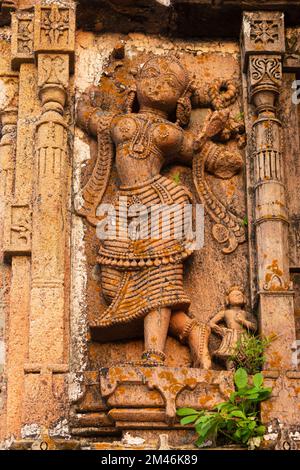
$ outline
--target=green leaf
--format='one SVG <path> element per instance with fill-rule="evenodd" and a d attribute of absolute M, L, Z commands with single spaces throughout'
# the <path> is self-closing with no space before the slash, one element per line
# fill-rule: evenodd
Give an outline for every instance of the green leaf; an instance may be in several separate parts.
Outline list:
<path fill-rule="evenodd" d="M 186 416 L 180 420 L 181 425 L 185 425 L 195 422 L 195 419 L 196 421 L 198 415 L 188 415 L 190 416 Z"/>
<path fill-rule="evenodd" d="M 254 387 L 260 388 L 263 383 L 264 380 L 263 375 L 262 373 L 258 373 L 254 375 L 253 380 L 253 384 L 256 386 Z"/>
<path fill-rule="evenodd" d="M 230 394 L 230 398 L 229 399 L 230 403 L 235 403 L 236 398 L 238 397 L 238 393 L 236 392 L 234 392 Z"/>
<path fill-rule="evenodd" d="M 200 436 L 208 436 L 213 428 L 214 428 L 215 424 L 214 420 L 209 420 L 209 421 L 201 426 L 201 430 L 200 428 L 199 431 L 196 429 Z M 198 428 L 198 426 L 196 427 Z"/>
<path fill-rule="evenodd" d="M 247 399 L 252 401 L 253 400 L 257 400 L 259 398 L 259 394 L 252 391 L 250 391 L 252 392 L 248 394 Z"/>
<path fill-rule="evenodd" d="M 180 182 L 180 174 L 178 171 L 176 174 L 175 172 L 172 176 L 173 181 L 177 184 L 181 183 Z"/>
<path fill-rule="evenodd" d="M 235 410 L 237 411 L 233 411 L 229 414 L 232 415 L 234 417 L 238 417 L 244 419 L 246 418 L 244 413 L 240 410 Z"/>
<path fill-rule="evenodd" d="M 224 408 L 228 407 L 228 402 L 223 402 L 215 406 L 215 410 L 216 408 L 219 412 L 220 411 Z"/>
<path fill-rule="evenodd" d="M 199 436 L 199 437 L 195 443 L 195 445 L 199 447 L 205 442 L 206 438 L 202 436 Z"/>
<path fill-rule="evenodd" d="M 246 387 L 248 383 L 248 375 L 245 369 L 243 368 L 238 368 L 234 375 L 234 381 L 238 389 L 242 389 Z"/>
<path fill-rule="evenodd" d="M 208 416 L 202 416 L 198 418 L 197 419 L 195 422 L 195 426 L 199 425 L 197 424 L 202 424 L 206 422 L 206 421 L 210 419 L 210 417 Z"/>
<path fill-rule="evenodd" d="M 198 415 L 198 411 L 194 409 L 190 408 L 181 408 L 177 410 L 177 415 L 180 416 L 194 415 Z"/>
<path fill-rule="evenodd" d="M 255 431 L 258 436 L 262 436 L 264 435 L 266 430 L 265 426 L 262 425 L 258 426 L 255 430 Z"/>
<path fill-rule="evenodd" d="M 233 435 L 233 436 L 236 440 L 240 440 L 241 438 L 241 431 L 242 431 L 241 429 L 237 429 L 237 430 Z"/>
<path fill-rule="evenodd" d="M 251 421 L 248 425 L 248 426 L 251 431 L 255 429 L 256 427 L 256 423 L 254 420 L 252 423 Z"/>
<path fill-rule="evenodd" d="M 269 391 L 265 391 L 267 392 L 263 392 L 259 394 L 259 401 L 263 401 L 269 398 L 270 398 L 271 392 Z"/>

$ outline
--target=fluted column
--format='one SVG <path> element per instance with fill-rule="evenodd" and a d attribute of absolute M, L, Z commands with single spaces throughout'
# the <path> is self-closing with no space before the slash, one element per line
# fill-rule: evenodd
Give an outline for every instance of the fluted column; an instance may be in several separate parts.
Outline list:
<path fill-rule="evenodd" d="M 73 70 L 75 34 L 75 2 L 66 0 L 65 2 L 40 2 L 28 10 L 17 10 L 12 17 L 12 68 L 20 71 L 20 103 L 17 139 L 16 196 L 7 225 L 6 234 L 10 234 L 19 225 L 22 232 L 19 243 L 15 243 L 16 236 L 6 243 L 6 259 L 12 262 L 13 280 L 10 303 L 14 312 L 12 322 L 21 316 L 24 321 L 23 334 L 27 357 L 21 361 L 23 377 L 16 384 L 13 376 L 8 380 L 9 394 L 9 414 L 11 422 L 7 426 L 7 432 L 19 436 L 23 425 L 34 424 L 36 430 L 41 425 L 49 428 L 67 415 L 69 351 L 68 311 L 69 281 L 68 275 L 70 218 L 69 220 L 71 158 L 69 152 L 69 125 L 66 110 L 69 106 L 70 75 Z M 22 290 L 24 297 L 24 306 L 19 296 Z M 13 390 L 18 390 L 19 400 Z M 13 350 L 17 350 L 12 338 Z M 23 276 L 24 286 L 20 288 Z M 17 333 L 13 325 L 11 331 Z"/>
<path fill-rule="evenodd" d="M 242 51 L 243 69 L 248 84 L 249 120 L 249 132 L 251 136 L 248 143 L 249 175 L 252 198 L 252 223 L 250 239 L 254 237 L 255 268 L 256 292 L 260 329 L 261 335 L 277 337 L 266 351 L 265 376 L 274 389 L 273 398 L 262 406 L 262 417 L 264 422 L 269 423 L 275 418 L 286 424 L 296 424 L 300 422 L 300 415 L 295 410 L 295 387 L 299 385 L 299 374 L 293 360 L 293 348 L 296 337 L 294 313 L 294 294 L 289 271 L 289 245 L 288 241 L 289 225 L 284 174 L 285 166 L 283 158 L 283 131 L 278 110 L 279 97 L 282 83 L 282 64 L 285 47 L 284 14 L 280 12 L 246 12 L 243 17 L 242 40 Z"/>
<path fill-rule="evenodd" d="M 67 399 L 66 382 L 66 373 L 68 369 L 67 329 L 66 278 L 68 258 L 67 243 L 69 216 L 68 211 L 69 176 L 68 137 L 68 126 L 65 116 L 65 108 L 69 83 L 70 68 L 74 53 L 75 13 L 73 5 L 61 7 L 55 4 L 50 6 L 36 6 L 34 17 L 34 46 L 37 64 L 39 96 L 42 107 L 41 115 L 36 127 L 36 144 L 34 160 L 33 204 L 31 309 L 30 314 L 29 343 L 29 356 L 25 371 L 28 375 L 26 386 L 29 392 L 35 382 L 37 372 L 41 377 L 42 389 L 52 405 L 52 421 L 62 410 Z M 49 414 L 43 405 L 40 409 L 40 422 L 49 420 Z M 57 392 L 57 396 L 53 395 L 54 388 Z"/>

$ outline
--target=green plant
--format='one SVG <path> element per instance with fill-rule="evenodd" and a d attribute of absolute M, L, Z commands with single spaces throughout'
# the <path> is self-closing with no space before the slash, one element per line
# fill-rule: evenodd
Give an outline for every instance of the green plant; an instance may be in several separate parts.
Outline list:
<path fill-rule="evenodd" d="M 246 369 L 247 373 L 252 375 L 259 372 L 262 368 L 265 361 L 265 350 L 275 338 L 273 337 L 267 337 L 261 338 L 253 334 L 245 333 L 239 338 L 235 347 L 232 352 L 230 359 L 235 365 L 235 369 L 242 368 Z"/>
<path fill-rule="evenodd" d="M 263 387 L 263 376 L 260 372 L 253 376 L 251 385 L 249 385 L 248 375 L 245 369 L 239 368 L 234 375 L 234 379 L 236 390 L 230 396 L 228 401 L 218 404 L 210 411 L 203 410 L 199 411 L 191 408 L 182 408 L 177 411 L 177 415 L 181 417 L 180 421 L 182 425 L 194 424 L 196 432 L 199 436 L 195 444 L 199 447 L 209 440 L 215 442 L 218 437 L 224 436 L 229 440 L 244 446 L 255 447 L 259 447 L 263 436 L 265 432 L 265 427 L 259 422 L 259 403 L 269 398 L 273 389 Z"/>
<path fill-rule="evenodd" d="M 246 216 L 242 219 L 241 224 L 241 225 L 247 227 L 248 225 L 248 217 Z"/>
<path fill-rule="evenodd" d="M 180 174 L 181 173 L 177 172 L 173 174 L 172 177 L 173 181 L 177 184 L 181 183 L 180 182 Z"/>

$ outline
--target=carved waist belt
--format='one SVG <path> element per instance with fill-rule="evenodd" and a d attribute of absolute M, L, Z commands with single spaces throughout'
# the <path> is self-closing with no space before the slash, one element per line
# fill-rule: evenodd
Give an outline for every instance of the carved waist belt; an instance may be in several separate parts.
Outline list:
<path fill-rule="evenodd" d="M 112 228 L 111 233 L 107 233 L 107 239 L 103 240 L 99 252 L 98 263 L 124 269 L 137 269 L 145 267 L 164 265 L 171 263 L 177 263 L 188 257 L 193 252 L 190 248 L 192 240 L 187 240 L 181 226 L 183 223 L 183 219 L 176 219 L 171 210 L 169 220 L 169 233 L 167 237 L 162 236 L 160 222 L 154 228 L 149 226 L 148 237 L 133 240 L 129 236 L 120 238 L 116 236 L 119 232 L 120 225 L 131 221 L 131 218 L 124 214 L 124 210 L 120 211 L 118 202 L 114 205 L 116 213 L 116 223 Z M 166 207 L 173 204 L 180 208 L 190 203 L 190 197 L 187 191 L 184 187 L 165 177 L 158 175 L 149 181 L 133 186 L 124 186 L 119 189 L 118 197 L 127 197 L 127 205 L 128 209 L 135 204 L 142 204 L 146 209 L 145 213 L 146 221 L 145 225 L 148 230 L 148 223 L 153 222 L 153 213 L 157 209 L 156 217 L 159 216 L 159 211 L 162 204 Z M 178 226 L 183 236 L 180 237 L 174 235 L 178 233 Z"/>

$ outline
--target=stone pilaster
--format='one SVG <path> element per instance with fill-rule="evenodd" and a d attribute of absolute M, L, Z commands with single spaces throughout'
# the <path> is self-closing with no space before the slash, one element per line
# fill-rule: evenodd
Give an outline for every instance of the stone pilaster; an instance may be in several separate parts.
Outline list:
<path fill-rule="evenodd" d="M 68 294 L 69 206 L 70 168 L 68 124 L 64 109 L 69 105 L 69 79 L 74 59 L 75 5 L 70 1 L 61 6 L 60 2 L 48 4 L 41 2 L 32 9 L 15 11 L 12 21 L 12 68 L 20 73 L 20 103 L 18 124 L 15 195 L 6 216 L 5 241 L 6 259 L 11 261 L 14 281 L 11 292 L 11 303 L 16 318 L 20 317 L 23 328 L 25 345 L 21 357 L 23 380 L 17 385 L 12 376 L 8 382 L 11 421 L 7 427 L 7 432 L 19 435 L 22 423 L 48 427 L 64 415 L 67 397 L 68 347 Z M 22 276 L 24 281 L 24 305 L 18 314 L 14 306 L 22 303 L 19 295 Z M 21 409 L 16 402 L 15 389 L 19 391 Z M 17 241 L 17 226 L 21 235 Z M 12 324 L 10 333 L 17 330 Z"/>
<path fill-rule="evenodd" d="M 289 275 L 288 234 L 289 223 L 286 202 L 283 153 L 283 133 L 278 111 L 278 100 L 281 84 L 283 55 L 285 51 L 284 28 L 284 15 L 279 12 L 244 12 L 242 35 L 243 70 L 247 75 L 248 99 L 252 106 L 251 141 L 248 146 L 251 172 L 250 176 L 253 198 L 253 209 L 252 214 L 253 226 L 251 230 L 255 240 L 255 263 L 256 291 L 259 313 L 260 333 L 265 336 L 277 336 L 268 349 L 265 367 L 265 374 L 271 381 L 270 385 L 278 387 L 277 383 L 285 381 L 286 386 L 293 388 L 299 378 L 296 372 L 289 376 L 294 368 L 292 350 L 295 340 L 295 329 L 293 291 Z M 272 400 L 262 408 L 263 420 L 269 422 L 276 417 L 288 424 L 296 424 L 295 419 L 300 422 L 300 416 L 296 417 L 293 408 L 294 404 L 291 393 L 284 399 L 275 393 Z"/>
<path fill-rule="evenodd" d="M 0 420 L 2 424 L 0 427 L 0 438 L 4 436 L 4 427 L 6 411 L 6 406 L 7 360 L 7 356 L 6 352 L 7 342 L 5 336 L 5 332 L 9 314 L 9 293 L 11 282 L 11 276 L 10 267 L 4 263 L 4 247 L 5 243 L 4 238 L 3 228 L 6 212 L 6 206 L 9 205 L 13 193 L 14 183 L 14 167 L 15 161 L 17 116 L 18 96 L 18 77 L 16 73 L 11 72 L 8 65 L 7 70 L 1 68 L 0 73 L 0 119 L 1 127 L 0 150 L 0 251 Z M 0 51 L 9 54 L 9 50 L 4 51 Z"/>
<path fill-rule="evenodd" d="M 27 377 L 25 386 L 31 392 L 32 384 L 36 384 L 38 374 L 41 378 L 39 384 L 46 384 L 42 388 L 50 404 L 52 421 L 56 418 L 66 399 L 66 374 L 68 370 L 67 325 L 65 295 L 67 264 L 67 239 L 69 218 L 67 210 L 69 179 L 68 136 L 68 127 L 64 114 L 69 83 L 70 65 L 73 61 L 74 47 L 74 29 L 75 13 L 73 8 L 63 7 L 54 4 L 50 6 L 36 6 L 34 13 L 34 47 L 37 65 L 39 95 L 42 107 L 41 115 L 36 127 L 36 144 L 34 164 L 33 201 L 32 272 L 31 303 L 29 338 L 29 360 L 25 370 Z M 48 425 L 45 415 L 49 415 L 45 409 L 37 419 Z M 32 400 L 32 395 L 27 404 Z"/>

